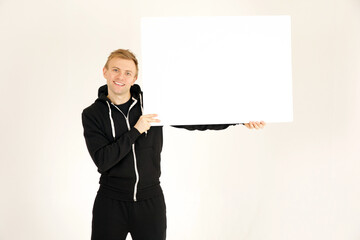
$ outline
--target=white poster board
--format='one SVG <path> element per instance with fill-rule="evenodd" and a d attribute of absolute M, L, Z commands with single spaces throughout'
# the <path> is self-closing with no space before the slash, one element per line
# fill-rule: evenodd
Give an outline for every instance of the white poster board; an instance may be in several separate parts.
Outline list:
<path fill-rule="evenodd" d="M 267 122 L 287 122 L 293 120 L 291 56 L 291 21 L 290 16 L 236 16 L 232 17 L 156 17 L 142 18 L 141 25 L 141 41 L 142 61 L 140 66 L 143 83 L 145 113 L 158 113 L 162 125 L 181 125 L 239 123 L 263 120 Z"/>

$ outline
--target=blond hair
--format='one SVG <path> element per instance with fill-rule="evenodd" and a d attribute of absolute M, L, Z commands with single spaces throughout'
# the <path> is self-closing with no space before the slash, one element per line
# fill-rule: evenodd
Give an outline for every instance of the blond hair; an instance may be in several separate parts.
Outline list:
<path fill-rule="evenodd" d="M 136 57 L 130 50 L 122 49 L 117 49 L 110 54 L 104 67 L 107 69 L 108 69 L 108 64 L 111 59 L 115 58 L 119 58 L 123 59 L 132 60 L 135 64 L 136 68 L 136 72 L 135 77 L 139 76 L 138 75 L 138 61 Z"/>

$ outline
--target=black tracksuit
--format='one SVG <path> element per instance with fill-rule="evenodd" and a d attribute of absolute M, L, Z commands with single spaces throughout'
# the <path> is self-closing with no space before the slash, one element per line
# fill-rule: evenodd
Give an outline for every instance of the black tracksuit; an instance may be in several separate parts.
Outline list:
<path fill-rule="evenodd" d="M 110 239 L 125 239 L 128 232 L 130 232 L 134 240 L 144 239 L 149 240 L 156 240 L 165 239 L 166 231 L 166 209 L 163 195 L 159 179 L 161 173 L 160 164 L 160 157 L 163 143 L 162 126 L 152 126 L 146 133 L 142 134 L 134 127 L 142 113 L 142 93 L 140 87 L 136 84 L 130 88 L 132 103 L 127 114 L 123 112 L 107 98 L 107 85 L 100 87 L 98 93 L 98 99 L 90 106 L 85 109 L 82 114 L 82 120 L 87 148 L 101 175 L 100 180 L 100 187 L 94 203 L 92 230 L 92 240 L 99 239 L 105 240 Z M 175 126 L 185 128 L 189 130 L 205 130 L 210 129 L 217 130 L 224 129 L 233 124 L 221 125 Z"/>

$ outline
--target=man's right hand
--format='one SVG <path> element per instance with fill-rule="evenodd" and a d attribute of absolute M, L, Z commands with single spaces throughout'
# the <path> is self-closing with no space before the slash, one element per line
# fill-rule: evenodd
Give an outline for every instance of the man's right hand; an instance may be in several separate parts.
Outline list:
<path fill-rule="evenodd" d="M 153 122 L 160 122 L 160 120 L 159 119 L 155 119 L 156 116 L 157 118 L 157 114 L 149 114 L 145 115 L 142 115 L 137 122 L 134 127 L 140 132 L 141 135 L 143 133 L 150 129 L 152 121 Z"/>

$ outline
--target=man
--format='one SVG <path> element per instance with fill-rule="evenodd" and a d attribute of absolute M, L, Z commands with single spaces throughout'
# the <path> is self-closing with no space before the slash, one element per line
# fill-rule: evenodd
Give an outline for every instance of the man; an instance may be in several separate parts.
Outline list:
<path fill-rule="evenodd" d="M 134 240 L 161 240 L 166 238 L 166 208 L 164 198 L 159 179 L 160 175 L 160 155 L 162 148 L 162 127 L 158 126 L 151 127 L 151 123 L 159 121 L 156 114 L 143 115 L 142 104 L 142 93 L 140 87 L 134 83 L 138 76 L 138 62 L 134 54 L 127 50 L 119 49 L 111 53 L 103 69 L 103 74 L 108 83 L 99 88 L 97 100 L 82 112 L 82 121 L 84 129 L 84 135 L 89 152 L 101 175 L 100 180 L 100 187 L 94 202 L 91 240 L 125 239 L 129 231 Z M 209 129 L 218 130 L 227 128 L 230 124 L 225 125 L 177 126 L 191 130 L 205 130 Z M 265 126 L 264 122 L 251 122 L 244 125 L 250 129 L 254 128 L 259 129 Z"/>

